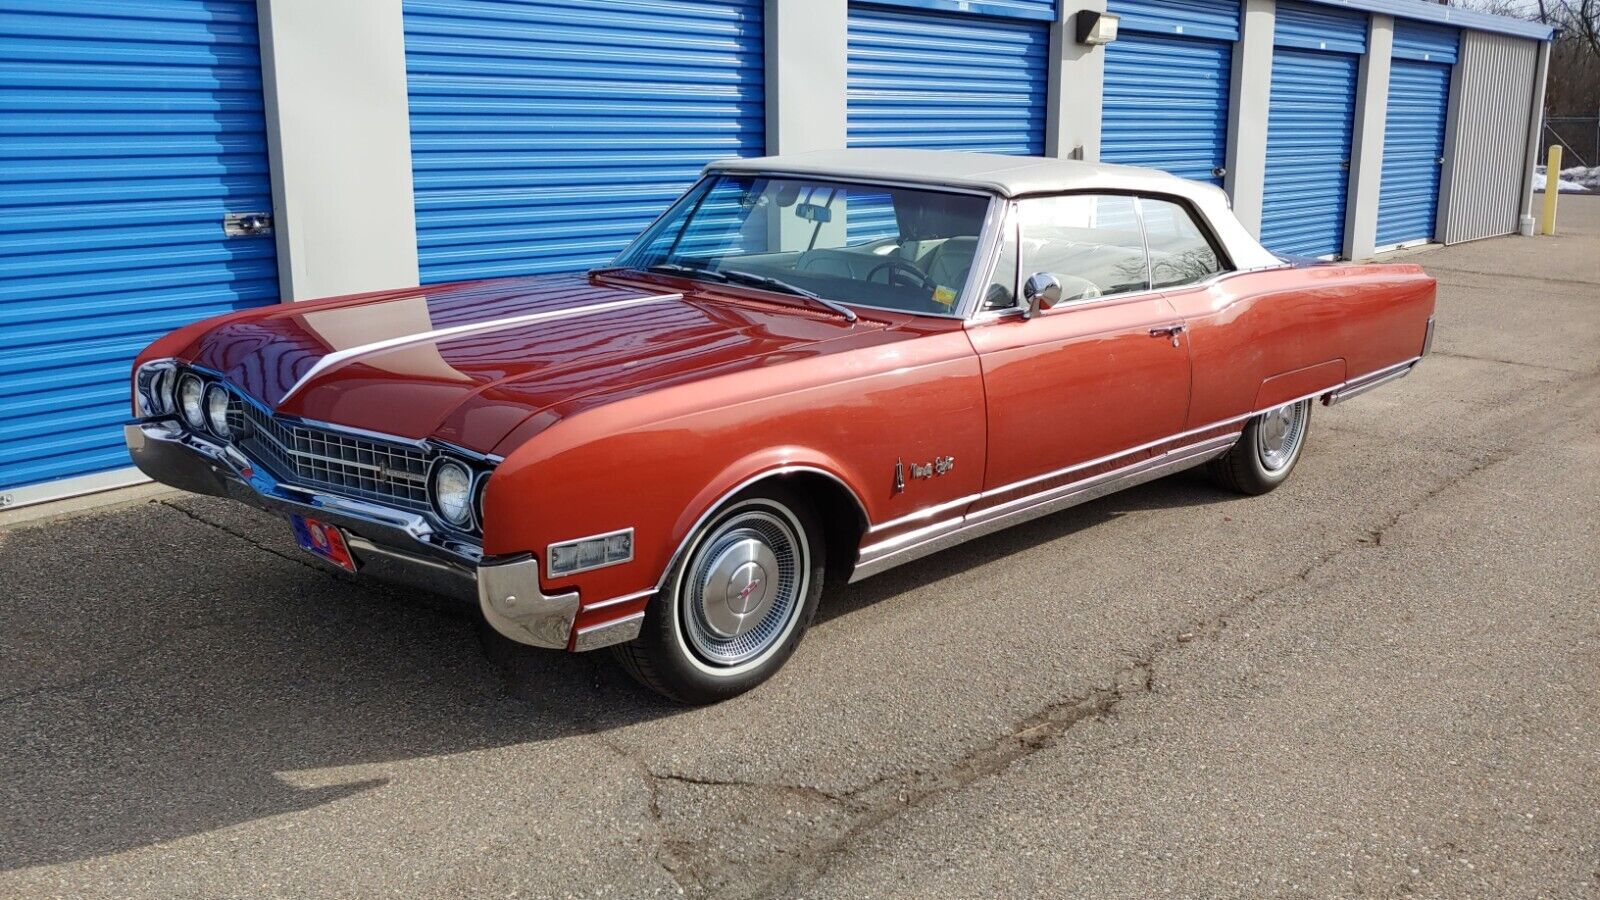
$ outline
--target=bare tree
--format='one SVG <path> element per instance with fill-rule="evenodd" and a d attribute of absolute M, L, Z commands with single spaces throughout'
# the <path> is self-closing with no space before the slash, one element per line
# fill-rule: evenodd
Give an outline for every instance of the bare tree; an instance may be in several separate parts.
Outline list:
<path fill-rule="evenodd" d="M 1600 0 L 1555 0 L 1560 10 L 1558 21 L 1553 23 L 1575 34 L 1586 46 L 1591 57 L 1600 57 Z"/>
<path fill-rule="evenodd" d="M 1451 4 L 1472 10 L 1525 19 L 1533 19 L 1554 26 L 1558 30 L 1552 45 L 1546 100 L 1546 112 L 1551 116 L 1594 117 L 1600 110 L 1600 0 L 1537 0 L 1537 11 L 1530 7 L 1527 0 L 1451 0 Z"/>

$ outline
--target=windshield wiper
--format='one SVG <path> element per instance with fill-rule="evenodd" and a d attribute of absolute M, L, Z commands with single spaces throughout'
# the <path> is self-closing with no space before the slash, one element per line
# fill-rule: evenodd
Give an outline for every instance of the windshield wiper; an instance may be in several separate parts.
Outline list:
<path fill-rule="evenodd" d="M 853 323 L 858 320 L 857 313 L 845 306 L 806 289 L 774 277 L 740 270 L 724 268 L 716 271 L 724 280 L 756 287 L 761 287 L 806 298 L 822 305 Z"/>
<path fill-rule="evenodd" d="M 682 276 L 692 278 L 702 278 L 725 284 L 729 280 L 720 272 L 711 269 L 677 263 L 660 263 L 646 267 L 644 271 L 654 273 Z"/>

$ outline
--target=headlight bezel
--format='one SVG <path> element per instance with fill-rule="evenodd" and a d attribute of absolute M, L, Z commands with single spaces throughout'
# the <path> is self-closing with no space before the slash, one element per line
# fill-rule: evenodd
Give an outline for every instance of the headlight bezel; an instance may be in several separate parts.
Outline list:
<path fill-rule="evenodd" d="M 202 395 L 206 423 L 210 433 L 223 440 L 231 440 L 233 431 L 227 420 L 228 409 L 231 404 L 231 394 L 221 382 L 213 381 L 207 384 Z M 217 396 L 221 398 L 221 421 L 215 416 L 214 400 Z"/>
<path fill-rule="evenodd" d="M 478 472 L 475 482 L 473 504 L 477 530 L 482 531 L 486 520 L 485 510 L 487 486 L 492 473 L 492 469 L 486 469 Z"/>
<path fill-rule="evenodd" d="M 206 380 L 194 371 L 185 371 L 177 378 L 174 393 L 176 412 L 182 421 L 190 430 L 200 433 L 207 432 L 207 419 L 205 406 Z M 197 412 L 191 417 L 188 402 L 184 395 L 185 388 L 191 384 L 198 386 L 198 393 L 195 398 Z"/>
<path fill-rule="evenodd" d="M 174 360 L 158 360 L 142 365 L 135 373 L 133 391 L 135 416 L 154 417 L 173 415 L 177 412 L 175 393 L 179 369 Z"/>
<path fill-rule="evenodd" d="M 478 525 L 475 494 L 479 480 L 471 464 L 450 454 L 441 453 L 435 459 L 430 468 L 427 481 L 427 493 L 430 505 L 437 516 L 446 526 L 465 532 L 475 531 Z M 442 476 L 448 471 L 459 471 L 461 480 L 460 491 L 460 517 L 453 517 L 447 510 L 440 481 Z"/>
<path fill-rule="evenodd" d="M 176 366 L 163 366 L 155 373 L 151 380 L 149 397 L 153 407 L 150 413 L 160 415 L 170 415 L 176 411 L 176 385 L 179 373 Z"/>

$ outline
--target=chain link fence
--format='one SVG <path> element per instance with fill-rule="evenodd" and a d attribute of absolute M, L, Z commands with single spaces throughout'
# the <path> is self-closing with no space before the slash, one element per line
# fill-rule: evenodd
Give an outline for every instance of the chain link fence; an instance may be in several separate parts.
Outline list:
<path fill-rule="evenodd" d="M 1563 147 L 1563 167 L 1576 166 L 1591 167 L 1600 166 L 1600 116 L 1592 117 L 1547 117 L 1542 134 L 1538 163 L 1542 164 L 1552 143 Z"/>

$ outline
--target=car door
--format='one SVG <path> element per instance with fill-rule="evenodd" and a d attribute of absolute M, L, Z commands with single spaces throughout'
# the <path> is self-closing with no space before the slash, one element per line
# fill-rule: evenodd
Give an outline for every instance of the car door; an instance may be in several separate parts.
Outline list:
<path fill-rule="evenodd" d="M 1160 291 L 1186 326 L 1184 337 L 1189 346 L 1191 367 L 1190 407 L 1184 430 L 1197 429 L 1253 411 L 1261 383 L 1261 367 L 1270 367 L 1271 347 L 1286 345 L 1282 340 L 1262 341 L 1262 317 L 1249 313 L 1262 299 L 1217 290 L 1216 278 L 1231 271 L 1220 246 L 1195 210 L 1177 198 L 1143 195 L 1138 203 L 1151 265 L 1152 286 Z M 1284 313 L 1282 297 L 1269 297 L 1266 303 Z M 1281 321 L 1277 314 L 1268 321 Z"/>
<path fill-rule="evenodd" d="M 985 492 L 970 512 L 1027 503 L 1030 497 L 1139 462 L 1156 452 L 1145 447 L 1183 431 L 1189 402 L 1190 360 L 1181 320 L 1165 298 L 1150 286 L 1150 269 L 1135 198 L 1123 195 L 1072 194 L 1018 200 L 1002 267 L 1016 265 L 1016 280 L 1023 284 L 1032 273 L 1051 273 L 1062 285 L 1061 301 L 1029 318 L 1016 308 L 980 314 L 968 332 L 982 363 L 989 427 Z M 990 297 L 1021 297 L 1014 285 L 1001 284 L 989 291 Z"/>

